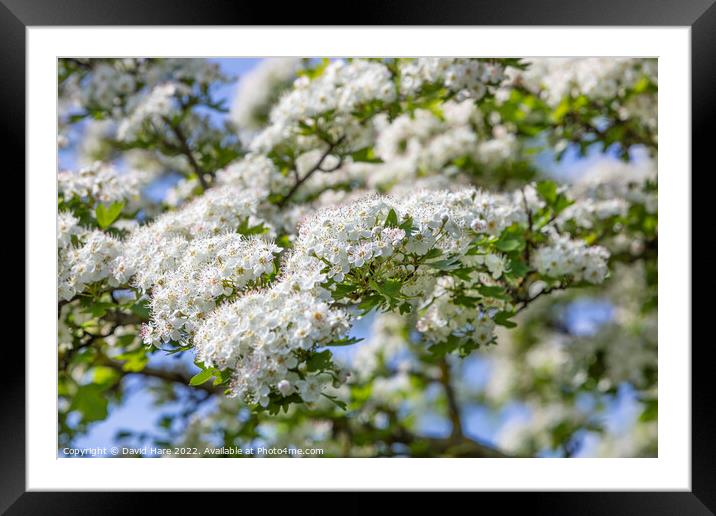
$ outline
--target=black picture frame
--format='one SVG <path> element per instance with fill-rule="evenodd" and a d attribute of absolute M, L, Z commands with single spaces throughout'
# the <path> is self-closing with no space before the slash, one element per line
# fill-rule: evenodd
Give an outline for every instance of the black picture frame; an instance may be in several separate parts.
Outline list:
<path fill-rule="evenodd" d="M 716 109 L 716 0 L 636 0 L 626 3 L 615 0 L 444 0 L 440 2 L 397 0 L 387 2 L 364 0 L 350 17 L 338 15 L 335 4 L 283 2 L 278 9 L 274 4 L 228 0 L 186 0 L 180 3 L 167 0 L 90 1 L 86 0 L 0 0 L 0 60 L 4 77 L 0 84 L 0 99 L 4 121 L 0 129 L 7 157 L 14 157 L 17 170 L 25 167 L 25 30 L 30 26 L 141 25 L 296 25 L 302 22 L 311 25 L 440 25 L 675 26 L 691 27 L 692 103 L 692 164 L 704 164 L 713 146 L 708 129 Z M 501 511 L 528 507 L 531 514 L 714 514 L 716 510 L 716 418 L 711 406 L 711 362 L 708 357 L 712 339 L 694 339 L 692 350 L 692 490 L 688 492 L 480 493 L 499 503 Z M 4 368 L 1 376 L 0 421 L 0 510 L 12 514 L 95 514 L 132 513 L 153 504 L 149 493 L 71 493 L 25 492 L 25 465 L 25 352 L 19 345 L 6 342 L 4 353 Z M 705 319 L 709 304 L 692 303 L 692 320 Z M 355 511 L 368 501 L 360 495 L 352 495 L 354 502 L 346 502 Z M 186 504 L 186 497 L 173 496 L 174 502 Z M 294 504 L 301 505 L 302 495 L 292 499 Z M 698 220 L 692 207 L 694 225 Z M 25 268 L 25 277 L 33 272 Z"/>

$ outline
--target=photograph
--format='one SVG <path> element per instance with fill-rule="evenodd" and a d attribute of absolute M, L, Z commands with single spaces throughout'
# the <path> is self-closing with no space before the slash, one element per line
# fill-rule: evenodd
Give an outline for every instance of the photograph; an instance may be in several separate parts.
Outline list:
<path fill-rule="evenodd" d="M 57 279 L 57 458 L 646 458 L 659 458 L 658 335 L 658 57 L 547 57 L 307 57 L 57 57 L 57 115 L 57 136 L 56 205 Z"/>

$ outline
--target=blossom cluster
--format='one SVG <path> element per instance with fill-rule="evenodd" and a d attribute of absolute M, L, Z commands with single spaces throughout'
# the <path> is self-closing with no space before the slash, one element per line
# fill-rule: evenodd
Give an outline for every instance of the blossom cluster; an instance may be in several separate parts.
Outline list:
<path fill-rule="evenodd" d="M 360 140 L 360 135 L 365 134 L 365 129 L 353 115 L 354 110 L 360 105 L 376 101 L 391 102 L 396 99 L 397 93 L 389 70 L 383 63 L 360 60 L 348 61 L 338 60 L 329 64 L 320 76 L 312 80 L 306 76 L 298 77 L 289 92 L 283 95 L 271 111 L 269 119 L 271 123 L 251 143 L 252 150 L 268 152 L 279 144 L 291 141 L 300 149 L 316 148 L 320 140 L 314 135 L 304 134 L 312 128 L 320 128 L 336 140 L 349 135 L 351 141 Z M 330 113 L 330 125 L 327 120 L 326 113 Z"/>
<path fill-rule="evenodd" d="M 210 245 L 219 258 L 228 252 L 224 259 L 231 264 L 232 245 L 240 245 L 233 240 L 241 238 L 236 232 L 242 229 L 263 228 L 265 221 L 259 212 L 259 202 L 264 196 L 264 192 L 230 186 L 222 186 L 174 211 L 164 213 L 149 224 L 141 226 L 127 225 L 130 234 L 122 241 L 99 230 L 91 230 L 80 225 L 79 219 L 69 212 L 61 212 L 58 218 L 59 289 L 61 299 L 70 299 L 90 284 L 105 281 L 111 286 L 131 286 L 148 293 L 156 285 L 166 280 L 167 274 L 178 271 L 183 263 L 200 251 L 202 245 Z M 253 254 L 262 264 L 260 268 L 273 266 L 261 250 L 265 247 L 275 253 L 275 246 L 251 240 L 247 245 L 254 248 Z M 243 277 L 234 277 L 231 281 L 244 281 Z M 210 272 L 206 269 L 204 277 L 209 278 Z M 226 272 L 213 271 L 220 276 Z M 234 233 L 229 237 L 224 237 L 228 233 Z M 208 237 L 217 237 L 213 241 Z"/>
<path fill-rule="evenodd" d="M 457 189 L 449 180 L 469 165 L 487 169 L 515 159 L 520 149 L 514 132 L 475 103 L 504 82 L 507 68 L 496 60 L 425 58 L 410 60 L 335 60 L 315 74 L 301 74 L 278 100 L 264 124 L 257 113 L 275 99 L 270 97 L 296 75 L 299 60 L 281 60 L 261 70 L 249 83 L 266 85 L 235 114 L 237 126 L 256 131 L 247 154 L 214 173 L 204 194 L 194 199 L 199 179 L 186 179 L 171 194 L 171 210 L 132 230 L 123 241 L 82 227 L 73 215 L 61 213 L 58 243 L 60 297 L 67 300 L 94 282 L 132 287 L 147 298 L 152 319 L 141 331 L 146 344 L 178 343 L 195 348 L 197 362 L 228 375 L 230 392 L 265 408 L 272 400 L 317 402 L 329 387 L 345 384 L 345 373 L 322 354 L 322 348 L 342 340 L 355 317 L 373 310 L 413 314 L 420 342 L 462 353 L 495 342 L 497 327 L 530 300 L 538 283 L 562 287 L 581 282 L 600 283 L 607 277 L 608 252 L 558 231 L 569 220 L 588 228 L 592 221 L 626 213 L 629 202 L 641 202 L 655 210 L 656 194 L 644 194 L 617 166 L 571 187 L 582 199 L 549 218 L 550 207 L 532 184 L 515 193 L 493 194 L 471 188 Z M 118 139 L 134 140 L 149 126 L 164 124 L 182 111 L 181 98 L 194 94 L 192 74 L 171 76 L 142 62 L 127 63 L 126 76 L 134 76 L 133 67 L 147 67 L 145 84 L 122 84 L 121 108 L 114 109 Z M 70 176 L 61 172 L 60 193 L 107 202 L 137 196 L 139 183 L 131 176 L 100 168 Z M 560 98 L 576 89 L 603 99 L 632 86 L 651 70 L 623 63 L 620 69 L 593 78 L 580 68 L 561 85 L 549 84 Z M 553 81 L 551 62 L 519 76 L 536 90 Z M 360 196 L 368 190 L 337 191 L 329 188 L 354 182 L 368 188 L 400 183 L 391 196 Z M 420 103 L 418 97 L 440 91 L 441 102 Z M 280 234 L 293 249 L 285 252 L 270 241 Z M 287 207 L 282 204 L 295 185 L 302 188 Z M 533 216 L 545 212 L 544 225 L 533 228 Z M 329 173 L 315 173 L 318 162 Z M 100 72 L 100 80 L 109 80 L 110 72 Z M 343 203 L 311 212 L 314 207 Z M 456 349 L 455 342 L 471 344 Z"/>
<path fill-rule="evenodd" d="M 92 67 L 92 72 L 86 77 L 79 75 L 72 75 L 68 81 L 61 85 L 64 90 L 63 99 L 70 99 L 70 108 L 85 108 L 95 110 L 101 109 L 119 115 L 121 114 L 121 104 L 123 99 L 135 93 L 138 87 L 139 68 L 143 65 L 140 61 L 129 59 L 122 59 L 115 63 L 101 62 Z M 82 62 L 81 66 L 91 67 L 90 62 Z"/>
<path fill-rule="evenodd" d="M 596 162 L 587 168 L 569 189 L 570 195 L 580 200 L 566 208 L 557 219 L 558 226 L 565 227 L 571 222 L 582 228 L 592 228 L 598 223 L 618 216 L 625 217 L 628 213 L 630 206 L 637 205 L 643 206 L 647 213 L 653 214 L 657 213 L 658 203 L 656 186 L 657 182 L 656 164 L 648 158 L 629 163 L 613 159 L 605 159 Z"/>
<path fill-rule="evenodd" d="M 217 64 L 201 59 L 128 59 L 100 60 L 84 59 L 60 60 L 60 65 L 67 66 L 74 64 L 80 67 L 83 73 L 70 75 L 60 86 L 63 93 L 63 99 L 69 99 L 69 104 L 65 109 L 95 112 L 118 120 L 125 117 L 132 108 L 142 104 L 145 96 L 152 93 L 156 86 L 171 81 L 178 84 L 196 87 L 198 91 L 224 79 Z"/>
<path fill-rule="evenodd" d="M 279 251 L 278 247 L 258 238 L 247 239 L 235 233 L 228 233 L 221 235 L 193 240 L 187 245 L 173 268 L 156 280 L 151 290 L 150 307 L 152 318 L 151 323 L 143 327 L 142 336 L 145 343 L 154 344 L 161 342 L 187 342 L 197 327 L 222 300 L 234 297 L 248 285 L 273 271 L 273 258 Z"/>
<path fill-rule="evenodd" d="M 306 356 L 320 346 L 329 344 L 348 329 L 347 315 L 344 311 L 331 308 L 327 302 L 307 292 L 296 292 L 289 288 L 289 283 L 282 282 L 267 291 L 250 293 L 216 310 L 198 330 L 195 339 L 197 358 L 206 365 L 224 369 L 229 368 L 234 370 L 230 384 L 231 391 L 248 401 L 266 406 L 272 393 L 287 396 L 297 392 L 304 401 L 310 402 L 318 400 L 324 384 L 331 379 L 331 375 L 311 372 L 305 360 Z"/>
<path fill-rule="evenodd" d="M 285 194 L 293 184 L 293 178 L 281 173 L 273 162 L 263 154 L 250 153 L 240 159 L 217 171 L 214 178 L 215 188 L 226 187 L 232 187 L 252 190 L 258 192 L 262 192 L 265 198 L 270 194 Z M 193 196 L 195 190 L 200 186 L 199 180 L 195 178 L 187 178 L 181 180 L 176 186 L 170 189 L 165 200 L 169 205 L 177 206 Z"/>
<path fill-rule="evenodd" d="M 405 94 L 414 94 L 427 84 L 441 84 L 452 92 L 457 94 L 458 99 L 469 98 L 477 101 L 484 96 L 488 89 L 501 83 L 505 77 L 505 67 L 498 63 L 492 63 L 477 59 L 463 58 L 419 58 L 402 62 L 400 69 L 400 78 L 401 92 Z"/>
<path fill-rule="evenodd" d="M 142 172 L 134 171 L 120 171 L 110 166 L 98 162 L 88 167 L 83 168 L 77 171 L 59 171 L 57 175 L 58 187 L 58 192 L 66 201 L 74 197 L 90 204 L 94 202 L 109 203 L 134 200 L 140 196 L 141 188 L 146 184 L 147 178 Z"/>
<path fill-rule="evenodd" d="M 385 110 L 388 105 L 404 97 L 418 95 L 429 85 L 444 86 L 459 100 L 468 99 L 478 100 L 491 88 L 495 88 L 505 77 L 505 68 L 502 64 L 475 59 L 420 58 L 412 60 L 401 60 L 394 70 L 385 61 L 356 59 L 348 61 L 334 60 L 314 80 L 305 75 L 297 78 L 291 89 L 281 97 L 270 113 L 269 124 L 252 142 L 252 150 L 268 152 L 283 143 L 292 142 L 297 149 L 304 150 L 320 147 L 319 143 L 329 139 L 335 142 L 341 140 L 346 148 L 359 149 L 370 143 L 373 136 L 372 125 L 365 123 L 370 117 Z M 360 115 L 363 108 L 369 109 L 364 116 Z"/>
<path fill-rule="evenodd" d="M 583 95 L 600 100 L 606 100 L 623 95 L 643 78 L 657 84 L 657 63 L 655 59 L 610 58 L 533 58 L 528 60 L 529 66 L 525 71 L 510 71 L 518 82 L 532 90 L 540 92 L 549 104 L 556 105 L 565 97 Z"/>
<path fill-rule="evenodd" d="M 470 340 L 481 346 L 494 342 L 496 324 L 489 314 L 489 305 L 484 306 L 482 310 L 469 310 L 454 301 L 453 289 L 459 281 L 451 277 L 441 277 L 436 283 L 431 293 L 431 301 L 425 312 L 417 322 L 416 329 L 424 335 L 430 342 L 442 342 L 453 336 Z"/>
<path fill-rule="evenodd" d="M 220 109 L 221 105 L 212 98 L 214 84 L 228 80 L 220 71 L 218 64 L 204 59 L 60 59 L 60 129 L 65 144 L 76 143 L 80 162 L 111 159 L 113 150 L 130 148 L 125 156 L 140 154 L 156 163 L 166 161 L 164 169 L 187 171 L 185 141 L 195 142 L 213 139 L 212 128 L 207 114 L 196 108 Z M 175 133 L 180 124 L 181 137 Z M 83 120 L 83 125 L 75 124 L 78 120 Z"/>
<path fill-rule="evenodd" d="M 589 246 L 582 241 L 574 240 L 564 236 L 553 235 L 551 241 L 546 245 L 538 249 L 533 255 L 532 262 L 539 273 L 551 278 L 561 278 L 567 276 L 577 281 L 585 281 L 595 284 L 601 283 L 607 275 L 607 261 L 609 254 L 605 248 L 598 246 Z"/>
<path fill-rule="evenodd" d="M 283 194 L 293 185 L 293 179 L 281 173 L 270 159 L 260 154 L 249 154 L 216 173 L 216 181 L 217 185 L 229 185 L 246 189 L 253 188 L 260 189 L 273 194 Z"/>
<path fill-rule="evenodd" d="M 301 67 L 301 59 L 297 58 L 285 57 L 287 58 L 269 58 L 265 59 L 247 74 L 241 77 L 237 90 L 235 100 L 231 110 L 231 119 L 239 129 L 253 131 L 258 130 L 266 124 L 271 106 L 282 89 L 290 85 L 292 81 L 296 76 Z"/>
<path fill-rule="evenodd" d="M 117 134 L 118 140 L 130 141 L 136 138 L 146 124 L 157 126 L 162 126 L 166 120 L 179 113 L 180 109 L 176 102 L 177 95 L 189 93 L 189 88 L 178 83 L 168 82 L 156 86 L 145 96 L 136 98 L 136 105 L 129 107 L 129 115 L 121 120 L 118 126 Z"/>
<path fill-rule="evenodd" d="M 297 248 L 331 264 L 327 277 L 341 281 L 346 272 L 355 267 L 360 267 L 374 257 L 394 257 L 394 261 L 401 261 L 409 255 L 423 256 L 436 246 L 445 252 L 465 252 L 476 231 L 484 231 L 494 235 L 513 223 L 526 220 L 524 211 L 507 196 L 489 194 L 485 192 L 467 189 L 460 191 L 425 191 L 403 197 L 373 197 L 336 208 L 328 208 L 320 211 L 300 228 Z M 398 220 L 410 220 L 409 231 L 400 227 L 386 226 L 385 222 L 392 210 Z"/>
<path fill-rule="evenodd" d="M 111 284 L 118 285 L 112 273 L 114 259 L 121 255 L 121 244 L 119 240 L 99 230 L 91 230 L 81 226 L 78 219 L 72 214 L 68 212 L 59 212 L 58 217 L 58 296 L 60 300 L 71 300 L 75 295 L 84 291 L 88 285 L 106 280 Z"/>
<path fill-rule="evenodd" d="M 585 170 L 571 189 L 572 193 L 580 198 L 587 198 L 602 201 L 621 199 L 631 204 L 642 204 L 649 213 L 656 213 L 658 206 L 658 201 L 656 189 L 644 188 L 648 183 L 657 184 L 657 168 L 654 160 L 647 158 L 642 158 L 632 162 L 626 163 L 620 160 L 610 159 L 599 160 Z"/>
<path fill-rule="evenodd" d="M 514 134 L 496 123 L 489 127 L 475 104 L 479 92 L 497 85 L 504 77 L 505 65 L 476 59 L 431 59 L 399 60 L 397 65 L 377 60 L 336 60 L 325 66 L 315 78 L 302 74 L 275 105 L 270 114 L 268 125 L 252 139 L 250 159 L 264 153 L 277 163 L 289 156 L 288 165 L 301 177 L 317 166 L 334 173 L 314 173 L 297 194 L 297 199 L 313 197 L 335 184 L 356 182 L 370 186 L 392 184 L 402 179 L 443 170 L 448 173 L 458 171 L 451 163 L 458 158 L 464 158 L 481 167 L 493 167 L 515 158 L 519 148 Z M 430 109 L 417 108 L 395 118 L 395 108 L 407 93 L 399 86 L 404 79 L 413 85 L 410 96 L 420 95 L 427 85 L 453 87 L 453 93 L 472 91 L 454 98 L 466 100 L 442 102 Z M 272 184 L 268 190 L 274 194 L 284 195 L 293 179 L 282 169 L 269 174 Z M 372 162 L 354 161 L 351 152 L 374 147 L 377 159 Z"/>
<path fill-rule="evenodd" d="M 150 224 L 138 228 L 130 234 L 124 242 L 124 251 L 117 261 L 116 270 L 123 282 L 131 281 L 133 285 L 142 290 L 148 290 L 169 271 L 177 267 L 191 240 L 213 236 L 219 236 L 228 232 L 236 232 L 241 226 L 252 227 L 259 226 L 265 222 L 259 213 L 259 203 L 264 194 L 260 191 L 227 186 L 212 189 L 202 196 L 173 211 L 167 212 L 158 217 Z"/>
<path fill-rule="evenodd" d="M 510 303 L 485 293 L 484 287 L 497 288 L 509 267 L 506 257 L 492 247 L 496 238 L 513 225 L 526 225 L 527 214 L 514 195 L 494 195 L 474 190 L 423 192 L 402 197 L 371 197 L 339 207 L 320 210 L 302 224 L 291 255 L 285 260 L 279 280 L 269 288 L 245 295 L 218 308 L 197 328 L 194 340 L 198 359 L 208 366 L 233 370 L 231 388 L 234 393 L 250 401 L 266 405 L 274 397 L 285 397 L 297 393 L 305 400 L 315 399 L 315 388 L 320 393 L 317 376 L 336 379 L 336 374 L 321 370 L 312 376 L 306 374 L 312 352 L 343 336 L 353 316 L 353 307 L 377 296 L 385 296 L 385 309 L 396 309 L 396 302 L 409 311 L 416 310 L 421 314 L 417 327 L 429 342 L 439 342 L 453 335 L 483 345 L 494 341 L 495 313 L 510 307 Z M 568 253 L 567 258 L 559 257 L 560 272 L 577 281 L 583 278 L 595 282 L 603 280 L 608 254 L 600 248 L 565 239 L 550 243 L 536 250 L 536 266 L 542 266 L 541 259 L 559 251 Z M 468 295 L 477 302 L 467 310 L 459 301 Z M 455 269 L 463 270 L 458 278 L 449 273 Z"/>
<path fill-rule="evenodd" d="M 485 357 L 491 364 L 491 372 L 482 392 L 489 402 L 501 405 L 516 397 L 522 398 L 531 412 L 544 414 L 524 420 L 514 420 L 505 425 L 497 438 L 508 449 L 518 452 L 535 453 L 530 448 L 554 447 L 543 435 L 553 433 L 562 423 L 574 424 L 593 413 L 593 409 L 576 406 L 569 397 L 563 399 L 556 393 L 580 391 L 586 387 L 607 396 L 618 386 L 627 382 L 646 394 L 653 386 L 657 360 L 657 315 L 655 311 L 644 312 L 643 298 L 639 294 L 647 288 L 642 266 L 617 266 L 611 272 L 614 278 L 599 294 L 612 303 L 611 320 L 586 332 L 565 332 L 563 328 L 537 327 L 527 340 L 511 334 L 500 335 L 500 345 Z M 546 311 L 552 311 L 554 305 L 544 303 L 534 307 L 536 311 L 526 316 L 532 321 L 544 319 Z M 549 384 L 544 383 L 545 378 L 551 379 Z M 631 456 L 633 451 L 625 454 Z"/>
<path fill-rule="evenodd" d="M 459 157 L 469 157 L 473 162 L 488 166 L 507 161 L 515 156 L 517 149 L 517 142 L 515 136 L 499 126 L 495 127 L 490 138 L 483 138 L 478 133 L 484 124 L 481 113 L 471 99 L 459 103 L 448 101 L 441 106 L 440 117 L 431 111 L 419 109 L 412 113 L 399 116 L 389 124 L 380 119 L 375 122 L 383 125 L 376 138 L 376 154 L 393 169 L 407 169 L 413 171 L 440 171 Z"/>

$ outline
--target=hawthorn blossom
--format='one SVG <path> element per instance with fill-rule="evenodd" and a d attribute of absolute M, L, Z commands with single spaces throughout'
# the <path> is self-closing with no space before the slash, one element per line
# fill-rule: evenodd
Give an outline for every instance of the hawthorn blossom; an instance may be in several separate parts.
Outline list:
<path fill-rule="evenodd" d="M 121 244 L 119 240 L 99 230 L 91 230 L 80 226 L 79 221 L 75 216 L 67 212 L 61 212 L 58 216 L 58 297 L 62 300 L 69 300 L 86 289 L 89 285 L 105 281 L 114 286 L 118 284 L 114 269 L 114 261 L 121 253 Z"/>
<path fill-rule="evenodd" d="M 59 171 L 57 175 L 59 193 L 66 201 L 74 197 L 89 203 L 95 202 L 106 203 L 135 200 L 140 196 L 141 188 L 148 182 L 148 175 L 138 171 L 120 171 L 111 166 L 100 162 L 96 162 L 90 166 L 76 171 Z"/>
<path fill-rule="evenodd" d="M 152 288 L 149 306 L 152 314 L 152 322 L 143 329 L 144 342 L 148 344 L 171 341 L 188 342 L 196 328 L 223 299 L 230 299 L 251 283 L 273 271 L 273 260 L 280 248 L 257 238 L 247 239 L 235 233 L 193 240 L 188 244 L 172 269 L 167 271 L 162 277 L 156 279 Z"/>

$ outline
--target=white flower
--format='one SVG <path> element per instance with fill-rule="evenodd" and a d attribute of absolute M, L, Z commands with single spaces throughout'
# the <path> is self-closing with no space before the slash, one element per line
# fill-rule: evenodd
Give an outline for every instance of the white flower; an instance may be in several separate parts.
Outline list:
<path fill-rule="evenodd" d="M 457 93 L 459 98 L 481 99 L 490 87 L 498 84 L 503 80 L 504 70 L 502 66 L 496 63 L 489 63 L 478 59 L 460 58 L 419 58 L 404 62 L 400 67 L 401 91 L 406 94 L 416 94 L 425 84 L 434 83 L 441 83 L 450 90 Z"/>
<path fill-rule="evenodd" d="M 89 203 L 98 202 L 106 204 L 116 202 L 133 200 L 139 198 L 142 187 L 146 185 L 151 176 L 137 171 L 121 172 L 110 166 L 97 162 L 90 166 L 76 171 L 58 171 L 58 191 L 67 201 L 74 197 Z"/>
<path fill-rule="evenodd" d="M 287 396 L 291 394 L 294 390 L 294 388 L 288 380 L 281 380 L 277 385 L 277 389 L 282 395 Z"/>
<path fill-rule="evenodd" d="M 506 270 L 507 266 L 506 260 L 504 256 L 493 254 L 488 254 L 485 258 L 485 264 L 488 268 L 494 279 L 498 279 L 504 272 Z"/>
<path fill-rule="evenodd" d="M 268 152 L 278 144 L 292 141 L 298 148 L 315 149 L 320 142 L 314 137 L 302 136 L 300 123 L 311 125 L 314 119 L 330 111 L 333 121 L 326 131 L 336 138 L 347 137 L 346 145 L 350 143 L 357 148 L 369 128 L 365 127 L 353 116 L 353 112 L 359 105 L 374 101 L 390 102 L 395 99 L 397 94 L 388 69 L 383 63 L 357 59 L 348 63 L 339 59 L 329 64 L 317 78 L 310 80 L 306 76 L 297 78 L 291 90 L 283 96 L 271 111 L 268 126 L 251 141 L 251 150 Z"/>
<path fill-rule="evenodd" d="M 559 278 L 567 275 L 577 281 L 584 280 L 596 284 L 603 282 L 607 273 L 607 261 L 609 254 L 607 250 L 600 246 L 587 246 L 584 242 L 572 240 L 566 237 L 554 235 L 548 245 L 538 248 L 532 256 L 532 264 L 540 273 L 550 277 Z"/>
<path fill-rule="evenodd" d="M 300 380 L 296 382 L 299 393 L 304 401 L 309 402 L 314 402 L 319 400 L 322 393 L 323 383 L 317 375 L 309 376 L 304 380 Z"/>
<path fill-rule="evenodd" d="M 294 79 L 301 66 L 301 58 L 268 58 L 263 60 L 248 73 L 240 78 L 231 110 L 231 117 L 237 127 L 247 130 L 255 130 L 260 128 L 266 123 L 271 104 L 275 100 L 275 96 Z"/>
<path fill-rule="evenodd" d="M 153 123 L 160 126 L 165 124 L 164 120 L 171 117 L 180 112 L 178 105 L 175 101 L 176 96 L 188 92 L 185 86 L 173 82 L 169 82 L 164 84 L 159 84 L 152 89 L 149 95 L 140 99 L 134 107 L 129 116 L 121 121 L 118 127 L 117 136 L 120 140 L 129 141 L 136 137 L 139 131 L 144 127 L 145 123 Z"/>

